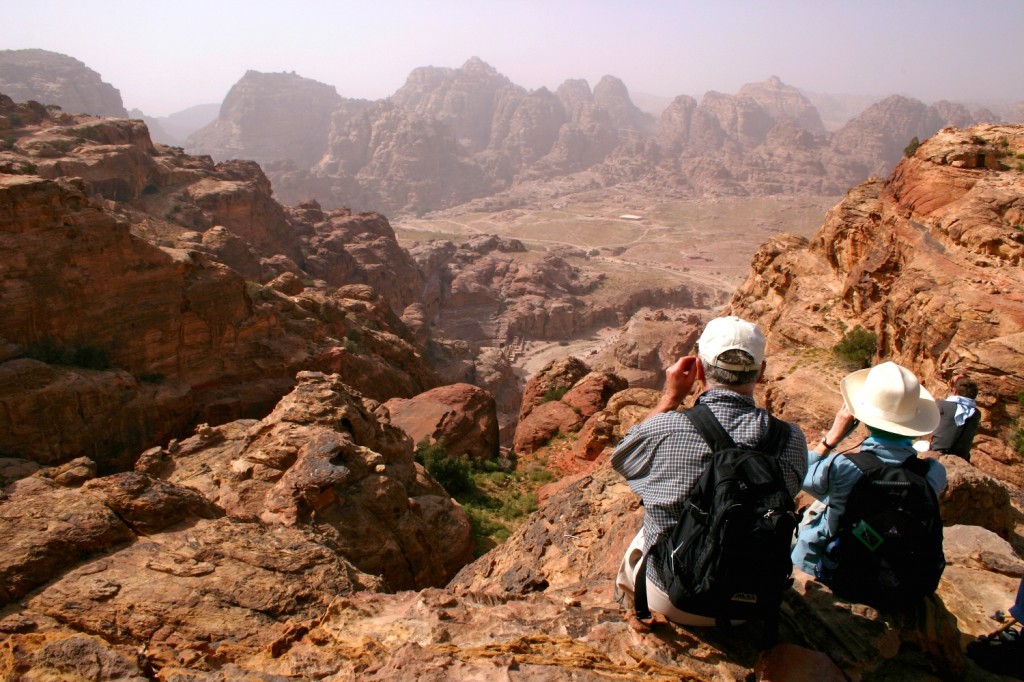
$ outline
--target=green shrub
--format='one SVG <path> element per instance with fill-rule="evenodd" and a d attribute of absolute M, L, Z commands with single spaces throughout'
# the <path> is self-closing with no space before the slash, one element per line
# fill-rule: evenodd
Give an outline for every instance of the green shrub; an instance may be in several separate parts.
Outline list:
<path fill-rule="evenodd" d="M 475 541 L 474 557 L 482 556 L 509 537 L 511 533 L 509 527 L 498 521 L 485 510 L 469 504 L 464 504 L 463 507 L 469 517 Z"/>
<path fill-rule="evenodd" d="M 145 186 L 142 190 L 142 195 L 150 195 L 155 194 L 159 192 L 159 188 L 155 183 L 150 183 Z"/>
<path fill-rule="evenodd" d="M 903 151 L 905 158 L 912 158 L 921 144 L 918 137 L 914 136 L 908 144 Z"/>
<path fill-rule="evenodd" d="M 28 162 L 23 162 L 21 165 L 21 173 L 28 175 L 34 175 L 38 173 L 38 168 L 36 164 Z"/>
<path fill-rule="evenodd" d="M 534 483 L 546 483 L 554 480 L 555 476 L 551 471 L 543 468 L 530 469 L 527 475 L 529 480 Z"/>
<path fill-rule="evenodd" d="M 19 126 L 23 124 L 23 120 L 21 116 L 17 114 L 9 114 L 7 118 L 8 118 L 9 122 L 14 126 Z"/>
<path fill-rule="evenodd" d="M 442 439 L 432 444 L 426 438 L 417 443 L 415 456 L 417 461 L 421 463 L 430 475 L 452 496 L 470 492 L 473 488 L 470 462 L 465 455 L 453 456 L 448 453 Z"/>
<path fill-rule="evenodd" d="M 561 400 L 561 398 L 568 392 L 568 387 L 561 386 L 557 386 L 551 388 L 542 395 L 542 402 L 548 402 Z"/>
<path fill-rule="evenodd" d="M 869 367 L 872 359 L 877 351 L 878 337 L 876 333 L 867 331 L 862 326 L 858 325 L 851 330 L 845 333 L 841 340 L 833 346 L 832 351 L 839 357 L 863 368 Z"/>
<path fill-rule="evenodd" d="M 498 511 L 498 515 L 503 518 L 511 520 L 527 516 L 538 508 L 537 498 L 535 494 L 531 492 L 517 492 L 504 501 Z"/>

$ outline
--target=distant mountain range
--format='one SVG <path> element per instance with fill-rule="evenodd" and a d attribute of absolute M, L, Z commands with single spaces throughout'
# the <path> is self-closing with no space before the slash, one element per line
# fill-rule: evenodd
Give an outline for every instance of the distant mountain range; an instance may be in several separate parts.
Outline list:
<path fill-rule="evenodd" d="M 291 73 L 247 72 L 231 89 L 222 104 L 199 105 L 168 117 L 152 118 L 135 109 L 130 114 L 147 122 L 154 140 L 222 160 L 244 157 L 262 164 L 279 199 L 289 204 L 316 197 L 325 207 L 420 213 L 473 202 L 494 210 L 585 189 L 630 183 L 639 191 L 682 197 L 791 194 L 837 194 L 871 176 L 888 174 L 912 139 L 924 140 L 945 126 L 967 127 L 979 123 L 1024 122 L 1024 101 L 999 113 L 945 101 L 932 104 L 897 95 L 872 103 L 858 97 L 805 93 L 775 77 L 745 86 L 733 95 L 709 91 L 698 100 L 684 94 L 667 103 L 649 95 L 640 96 L 644 108 L 635 105 L 623 81 L 607 75 L 592 88 L 584 80 L 567 80 L 553 92 L 545 88 L 531 91 L 515 84 L 477 57 L 458 68 L 415 68 L 402 87 L 387 99 L 373 101 L 343 98 L 334 87 Z M 35 99 L 67 110 L 126 117 L 120 93 L 77 59 L 41 50 L 0 51 L 0 91 L 18 99 Z M 865 103 L 866 107 L 851 119 L 849 113 Z"/>
<path fill-rule="evenodd" d="M 583 80 L 568 80 L 555 91 L 523 89 L 476 57 L 458 69 L 429 67 L 417 68 L 390 98 L 373 102 L 342 98 L 333 87 L 293 74 L 248 72 L 228 93 L 217 120 L 188 138 L 187 151 L 220 159 L 251 158 L 261 163 L 285 204 L 315 197 L 326 206 L 420 213 L 472 202 L 493 211 L 590 188 L 629 184 L 638 191 L 683 197 L 794 194 L 838 194 L 869 177 L 887 175 L 913 139 L 923 140 L 948 125 L 963 127 L 1001 120 L 994 112 L 949 102 L 930 104 L 896 95 L 873 104 L 831 133 L 818 110 L 806 95 L 775 77 L 745 86 L 734 95 L 709 91 L 699 100 L 685 95 L 677 97 L 656 117 L 635 106 L 621 80 L 606 75 L 593 89 Z M 850 100 L 818 98 L 833 116 Z M 1016 120 L 1024 120 L 1024 102 L 1012 113 Z"/>

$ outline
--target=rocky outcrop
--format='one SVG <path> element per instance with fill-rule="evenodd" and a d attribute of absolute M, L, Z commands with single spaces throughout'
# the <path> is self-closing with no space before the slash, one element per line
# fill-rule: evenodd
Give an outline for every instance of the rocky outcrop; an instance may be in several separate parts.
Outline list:
<path fill-rule="evenodd" d="M 5 309 L 0 328 L 5 347 L 0 365 L 0 446 L 6 453 L 52 465 L 84 454 L 94 458 L 104 474 L 129 467 L 135 452 L 188 431 L 193 424 L 262 416 L 292 387 L 297 370 L 343 372 L 372 398 L 409 397 L 440 384 L 390 305 L 400 310 L 415 298 L 420 284 L 409 256 L 400 249 L 388 222 L 378 215 L 351 216 L 348 212 L 325 213 L 312 203 L 287 212 L 271 198 L 270 184 L 256 163 L 217 163 L 153 145 L 140 122 L 76 117 L 0 98 L 0 112 L 19 117 L 14 146 L 0 157 L 0 266 Z M 386 301 L 364 285 L 378 285 Z M 65 179 L 66 172 L 85 179 Z"/>
<path fill-rule="evenodd" d="M 1022 419 L 1018 397 L 1024 387 L 1020 377 L 1024 375 L 1024 301 L 1020 267 L 1024 253 L 1023 217 L 1019 198 L 1024 188 L 1024 175 L 1017 167 L 1016 154 L 1024 152 L 1024 128 L 1007 126 L 980 126 L 966 130 L 947 128 L 923 143 L 913 156 L 901 161 L 887 181 L 875 180 L 858 185 L 828 214 L 820 232 L 808 243 L 789 235 L 767 242 L 753 259 L 753 275 L 735 294 L 729 310 L 760 323 L 768 334 L 770 357 L 788 355 L 792 367 L 803 364 L 815 375 L 802 382 L 785 369 L 776 371 L 793 379 L 775 384 L 768 394 L 776 404 L 811 412 L 792 413 L 800 424 L 824 423 L 837 408 L 801 388 L 825 383 L 821 396 L 833 390 L 843 370 L 820 370 L 820 363 L 798 362 L 799 349 L 830 349 L 847 329 L 860 325 L 878 335 L 876 358 L 891 359 L 912 368 L 938 398 L 945 397 L 947 381 L 956 374 L 967 374 L 979 382 L 983 418 L 971 462 L 984 471 L 1019 487 L 1024 481 L 1024 462 L 1010 446 Z"/>
<path fill-rule="evenodd" d="M 321 214 L 321 219 L 312 223 L 312 233 L 306 241 L 306 256 L 303 269 L 311 276 L 336 285 L 344 283 L 369 285 L 398 314 L 408 306 L 419 301 L 424 286 L 414 261 L 407 251 L 400 247 L 392 227 L 384 216 L 376 213 L 364 213 L 353 216 L 340 211 L 327 215 Z"/>
<path fill-rule="evenodd" d="M 817 109 L 798 89 L 785 84 L 777 76 L 773 76 L 761 83 L 746 84 L 736 93 L 742 97 L 748 97 L 758 103 L 776 123 L 791 121 L 815 136 L 825 134 L 825 128 Z"/>
<path fill-rule="evenodd" d="M 300 372 L 295 390 L 283 399 L 269 416 L 259 422 L 234 422 L 220 427 L 203 429 L 171 450 L 150 453 L 143 460 L 147 468 L 172 482 L 188 482 L 235 520 L 294 526 L 315 525 L 335 549 L 363 571 L 382 576 L 394 590 L 442 584 L 472 556 L 468 518 L 413 461 L 413 441 L 396 427 L 379 423 L 373 412 L 378 406 L 343 384 L 338 376 Z"/>
<path fill-rule="evenodd" d="M 57 105 L 65 111 L 103 116 L 128 118 L 119 90 L 102 80 L 101 75 L 73 57 L 40 49 L 23 49 L 19 50 L 0 50 L 0 91 L 18 102 L 33 100 L 46 105 Z"/>
<path fill-rule="evenodd" d="M 543 447 L 555 436 L 569 436 L 579 431 L 588 421 L 605 408 L 612 396 L 629 387 L 623 378 L 607 372 L 591 372 L 583 362 L 573 356 L 550 362 L 530 379 L 524 391 L 522 405 L 513 443 L 516 453 L 528 455 Z M 588 443 L 600 436 L 588 432 L 585 436 Z"/>
<path fill-rule="evenodd" d="M 581 379 L 589 373 L 589 367 L 580 359 L 571 356 L 564 358 L 552 360 L 532 376 L 524 389 L 519 414 L 519 420 L 525 419 L 534 408 L 552 399 L 559 399 Z"/>
<path fill-rule="evenodd" d="M 945 526 L 961 525 L 984 527 L 1008 541 L 1012 538 L 1015 529 L 1017 513 L 1011 503 L 1011 495 L 1006 485 L 979 470 L 961 458 L 951 455 L 944 455 L 939 458 L 947 473 L 947 485 L 940 497 L 942 519 Z"/>
<path fill-rule="evenodd" d="M 60 575 L 67 568 L 90 556 L 105 553 L 128 543 L 138 535 L 150 535 L 184 521 L 217 516 L 216 510 L 195 490 L 155 479 L 145 474 L 129 472 L 95 480 L 95 463 L 90 471 L 85 471 L 77 486 L 61 473 L 46 468 L 5 488 L 3 503 L 0 507 L 0 527 L 3 531 L 5 551 L 0 562 L 0 604 L 6 604 Z"/>
<path fill-rule="evenodd" d="M 332 113 L 342 100 L 334 87 L 290 73 L 262 73 L 250 70 L 228 91 L 216 120 L 188 137 L 186 145 L 193 153 L 209 155 L 220 161 L 240 158 L 251 159 L 261 163 L 289 161 L 305 169 L 318 162 L 326 150 L 327 135 Z"/>
<path fill-rule="evenodd" d="M 436 388 L 408 399 L 397 398 L 389 400 L 383 404 L 392 424 L 402 429 L 417 444 L 425 440 L 429 443 L 442 443 L 449 454 L 456 457 L 464 455 L 479 465 L 497 459 L 499 452 L 499 432 L 495 399 L 486 391 L 470 384 L 453 384 Z"/>

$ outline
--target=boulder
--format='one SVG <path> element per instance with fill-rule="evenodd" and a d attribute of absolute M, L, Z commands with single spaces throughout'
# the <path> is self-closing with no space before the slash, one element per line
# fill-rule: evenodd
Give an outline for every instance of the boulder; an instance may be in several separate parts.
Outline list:
<path fill-rule="evenodd" d="M 938 458 L 947 470 L 947 485 L 940 496 L 941 515 L 945 526 L 963 525 L 984 527 L 1006 540 L 1010 539 L 1014 531 L 1017 513 L 1011 504 L 1011 496 L 1006 484 L 976 468 L 962 458 L 952 455 L 944 455 Z"/>
<path fill-rule="evenodd" d="M 521 420 L 516 429 L 513 445 L 515 452 L 520 455 L 530 454 L 544 446 L 554 437 L 561 434 L 569 434 L 579 430 L 583 422 L 579 414 L 564 402 L 556 400 L 543 403 L 535 407 L 525 419 Z"/>
<path fill-rule="evenodd" d="M 240 421 L 216 427 L 204 426 L 155 465 L 169 481 L 189 484 L 222 509 L 230 519 L 290 527 L 317 528 L 324 536 L 323 542 L 362 571 L 382 577 L 391 589 L 410 589 L 442 585 L 472 557 L 471 529 L 467 516 L 413 460 L 413 441 L 399 428 L 380 421 L 374 414 L 379 405 L 342 383 L 340 376 L 300 371 L 295 389 L 281 400 L 272 413 L 258 422 Z"/>
<path fill-rule="evenodd" d="M 552 399 L 557 392 L 556 400 L 560 400 L 562 396 L 580 380 L 591 371 L 579 358 L 569 357 L 552 360 L 531 377 L 524 388 L 519 416 L 520 421 L 524 420 L 534 408 L 543 403 Z"/>
<path fill-rule="evenodd" d="M 497 458 L 499 446 L 498 422 L 495 401 L 487 391 L 472 385 L 459 383 L 435 388 L 408 399 L 396 398 L 386 401 L 383 405 L 392 423 L 407 433 L 416 444 L 426 439 L 432 443 L 443 441 L 448 454 L 455 456 L 466 455 L 478 464 Z"/>
<path fill-rule="evenodd" d="M 591 372 L 577 381 L 561 400 L 572 408 L 584 419 L 588 419 L 606 406 L 609 398 L 616 393 L 629 387 L 626 380 L 614 374 L 607 372 Z"/>

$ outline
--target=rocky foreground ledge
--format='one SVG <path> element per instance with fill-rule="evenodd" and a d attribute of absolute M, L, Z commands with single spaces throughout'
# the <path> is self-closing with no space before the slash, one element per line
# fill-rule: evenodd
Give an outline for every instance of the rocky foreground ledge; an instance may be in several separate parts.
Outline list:
<path fill-rule="evenodd" d="M 907 679 L 958 678 L 976 673 L 961 654 L 964 641 L 993 627 L 985 614 L 1010 602 L 1022 564 L 1006 541 L 980 525 L 947 527 L 948 568 L 939 592 L 913 613 L 889 614 L 839 600 L 818 584 L 798 579 L 783 608 L 781 643 L 767 653 L 755 648 L 756 626 L 725 632 L 658 624 L 647 634 L 630 628 L 612 594 L 612 574 L 625 547 L 641 522 L 642 511 L 623 480 L 600 457 L 593 472 L 560 482 L 544 506 L 505 543 L 448 579 L 467 559 L 470 543 L 465 515 L 412 459 L 412 441 L 385 420 L 386 411 L 327 374 L 307 373 L 268 418 L 203 428 L 182 443 L 145 452 L 134 471 L 98 478 L 88 460 L 38 471 L 7 486 L 0 510 L 0 535 L 7 539 L 0 562 L 4 607 L 0 614 L 0 676 L 4 679 L 175 680 L 480 680 L 747 679 L 755 670 L 762 679 L 792 679 L 797 672 L 825 680 L 885 676 Z M 952 489 L 1005 505 L 1006 488 L 963 463 Z M 625 423 L 636 405 L 614 400 L 597 418 Z M 944 510 L 952 524 L 973 505 L 955 504 L 948 495 Z M 946 463 L 955 475 L 959 459 Z"/>

